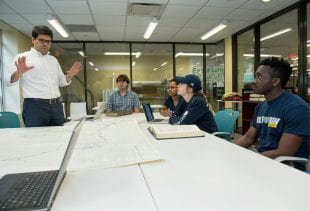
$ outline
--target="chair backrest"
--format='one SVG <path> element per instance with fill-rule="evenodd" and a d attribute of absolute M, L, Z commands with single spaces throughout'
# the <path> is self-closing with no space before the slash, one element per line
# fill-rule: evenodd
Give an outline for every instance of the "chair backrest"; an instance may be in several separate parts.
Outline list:
<path fill-rule="evenodd" d="M 75 103 L 70 103 L 70 117 L 73 119 L 78 119 L 87 115 L 86 108 L 86 102 L 79 102 Z"/>
<path fill-rule="evenodd" d="M 235 123 L 239 115 L 239 112 L 231 109 L 225 109 L 227 110 L 222 110 L 215 113 L 215 121 L 217 125 L 218 129 L 218 132 L 223 132 L 232 133 L 234 128 Z"/>
<path fill-rule="evenodd" d="M 17 114 L 12 112 L 0 112 L 0 128 L 19 128 L 20 126 L 20 122 Z"/>

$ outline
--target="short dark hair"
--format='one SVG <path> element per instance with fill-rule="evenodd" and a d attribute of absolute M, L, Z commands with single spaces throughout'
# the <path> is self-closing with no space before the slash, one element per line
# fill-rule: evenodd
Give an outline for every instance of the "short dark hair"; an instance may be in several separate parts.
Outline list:
<path fill-rule="evenodd" d="M 260 65 L 268 66 L 270 67 L 272 71 L 271 73 L 273 77 L 277 77 L 280 78 L 282 88 L 285 86 L 289 79 L 292 72 L 292 69 L 290 65 L 287 61 L 283 59 L 279 59 L 275 57 L 272 57 L 261 61 Z"/>
<path fill-rule="evenodd" d="M 32 31 L 32 36 L 35 40 L 39 35 L 46 35 L 50 36 L 53 41 L 53 34 L 52 30 L 48 27 L 43 25 L 37 25 L 39 26 L 34 26 L 34 27 Z"/>
<path fill-rule="evenodd" d="M 130 81 L 127 75 L 123 74 L 122 74 L 118 76 L 116 80 L 116 82 L 120 81 L 124 81 L 128 83 L 128 85 Z"/>
<path fill-rule="evenodd" d="M 169 82 L 176 82 L 174 83 L 178 84 L 175 78 L 172 79 L 167 82 L 171 83 Z"/>

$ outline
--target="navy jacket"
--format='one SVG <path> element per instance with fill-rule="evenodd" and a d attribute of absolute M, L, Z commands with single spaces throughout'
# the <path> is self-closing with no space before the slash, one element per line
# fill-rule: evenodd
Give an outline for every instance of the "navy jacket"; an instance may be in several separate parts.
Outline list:
<path fill-rule="evenodd" d="M 169 120 L 170 125 L 171 124 L 178 124 L 183 125 L 192 124 L 196 124 L 200 129 L 209 133 L 217 132 L 218 130 L 213 116 L 207 104 L 202 96 L 193 96 L 190 102 L 186 103 L 184 99 L 184 102 L 185 106 L 179 107 L 178 105 L 173 115 Z"/>

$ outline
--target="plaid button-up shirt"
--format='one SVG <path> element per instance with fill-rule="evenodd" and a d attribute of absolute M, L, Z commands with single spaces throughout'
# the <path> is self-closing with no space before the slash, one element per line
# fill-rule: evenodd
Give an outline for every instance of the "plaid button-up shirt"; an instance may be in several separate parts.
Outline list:
<path fill-rule="evenodd" d="M 111 95 L 109 98 L 107 105 L 107 109 L 111 109 L 113 113 L 114 112 L 128 110 L 133 111 L 134 108 L 138 108 L 138 110 L 140 106 L 140 102 L 138 96 L 135 92 L 128 90 L 124 96 L 121 96 L 119 90 L 118 90 L 111 94 Z"/>

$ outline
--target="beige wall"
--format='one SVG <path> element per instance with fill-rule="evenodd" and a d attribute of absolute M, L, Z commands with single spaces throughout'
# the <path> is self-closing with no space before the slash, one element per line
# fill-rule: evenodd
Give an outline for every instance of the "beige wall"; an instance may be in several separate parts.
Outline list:
<path fill-rule="evenodd" d="M 2 56 L 4 77 L 7 77 L 7 71 L 12 67 L 14 58 L 17 54 L 30 49 L 32 45 L 31 42 L 31 38 L 16 30 L 16 29 L 1 21 L 0 22 L 0 29 L 2 32 Z M 5 86 L 3 91 L 4 95 L 4 111 L 11 111 L 20 114 L 22 106 L 23 100 L 22 96 L 20 94 L 20 90 L 19 85 L 15 85 L 17 86 L 9 87 Z"/>

